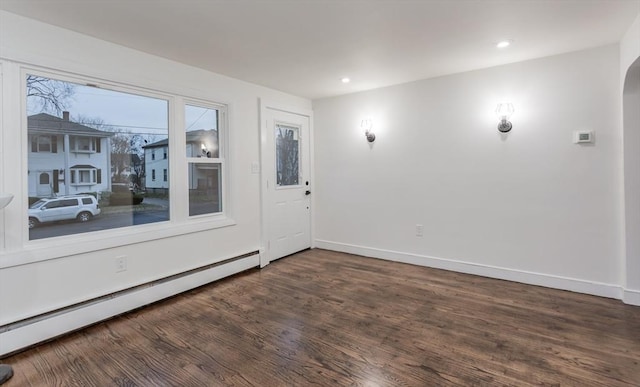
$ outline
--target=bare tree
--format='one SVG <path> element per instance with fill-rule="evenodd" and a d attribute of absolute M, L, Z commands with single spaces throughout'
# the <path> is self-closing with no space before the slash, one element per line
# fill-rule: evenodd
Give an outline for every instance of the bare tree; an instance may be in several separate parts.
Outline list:
<path fill-rule="evenodd" d="M 278 185 L 294 185 L 298 184 L 299 174 L 298 156 L 299 152 L 298 146 L 298 141 L 292 129 L 283 128 L 279 128 L 276 139 L 276 154 L 277 172 L 276 176 Z"/>
<path fill-rule="evenodd" d="M 98 117 L 89 117 L 80 115 L 72 121 L 99 130 L 114 133 L 110 140 L 111 144 L 111 158 L 112 178 L 113 182 L 130 182 L 139 188 L 143 188 L 145 175 L 144 157 L 144 146 L 157 141 L 157 136 L 152 134 L 131 133 L 130 131 L 112 127 L 102 119 Z M 127 168 L 130 168 L 131 174 L 127 177 L 124 173 Z"/>
<path fill-rule="evenodd" d="M 98 130 L 110 132 L 119 131 L 116 129 L 112 126 L 107 124 L 102 118 L 98 117 L 91 117 L 83 115 L 72 116 L 71 120 L 76 123 L 93 128 Z"/>
<path fill-rule="evenodd" d="M 102 131 L 113 133 L 110 139 L 111 149 L 111 169 L 113 182 L 126 182 L 126 177 L 122 175 L 126 168 L 131 165 L 132 154 L 134 154 L 134 145 L 138 142 L 135 138 L 136 136 L 127 131 L 114 127 L 108 124 L 100 117 L 91 117 L 80 115 L 73 118 L 73 122 Z"/>
<path fill-rule="evenodd" d="M 71 83 L 32 75 L 28 75 L 26 84 L 27 88 L 27 97 L 30 103 L 34 103 L 39 108 L 41 112 L 46 112 L 60 114 L 68 105 L 69 99 L 73 97 L 75 85 Z"/>
<path fill-rule="evenodd" d="M 127 168 L 131 166 L 133 155 L 132 145 L 134 135 L 124 132 L 117 132 L 111 138 L 111 163 L 113 174 L 113 181 L 125 182 L 126 178 L 123 174 Z"/>

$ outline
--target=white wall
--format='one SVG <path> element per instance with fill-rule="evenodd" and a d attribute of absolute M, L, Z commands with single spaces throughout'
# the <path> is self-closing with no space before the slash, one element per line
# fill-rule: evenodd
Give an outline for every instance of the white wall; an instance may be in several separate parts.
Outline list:
<path fill-rule="evenodd" d="M 5 210 L 0 219 L 0 240 L 4 239 L 4 249 L 0 248 L 0 325 L 4 324 L 193 268 L 260 249 L 259 174 L 251 174 L 251 162 L 259 162 L 258 100 L 265 98 L 287 105 L 309 109 L 312 104 L 308 100 L 218 75 L 4 12 L 0 12 L 0 57 L 3 73 L 0 178 L 0 187 L 17 195 L 15 199 Z M 22 152 L 26 150 L 26 134 L 20 130 L 24 120 L 21 97 L 22 79 L 19 71 L 23 64 L 40 66 L 122 84 L 145 88 L 157 92 L 229 104 L 229 172 L 231 218 L 234 225 L 216 228 L 206 220 L 200 220 L 195 224 L 173 224 L 168 229 L 160 230 L 158 225 L 121 231 L 107 243 L 95 237 L 90 243 L 82 242 L 86 236 L 63 238 L 53 244 L 47 240 L 29 242 L 26 226 L 27 165 Z M 127 255 L 127 272 L 115 273 L 115 257 Z M 178 165 L 170 177 L 186 183 L 186 167 Z M 187 197 L 172 197 L 175 203 L 181 202 L 180 211 L 187 212 Z M 149 242 L 135 243 L 136 239 L 149 239 Z M 96 250 L 84 254 L 82 250 Z"/>
<path fill-rule="evenodd" d="M 632 303 L 640 305 L 640 13 L 620 42 L 621 68 L 620 78 L 623 89 L 624 145 L 625 226 L 626 232 L 625 254 L 626 258 L 626 288 L 625 299 L 629 299 Z"/>
<path fill-rule="evenodd" d="M 630 26 L 620 42 L 620 67 L 621 71 L 620 76 L 621 84 L 624 84 L 626 73 L 627 71 L 640 55 L 640 12 L 634 21 Z"/>
<path fill-rule="evenodd" d="M 315 189 L 317 246 L 368 255 L 620 298 L 624 267 L 622 249 L 622 153 L 618 45 L 610 46 L 390 87 L 362 93 L 314 101 L 316 173 Z M 514 103 L 513 130 L 504 136 L 497 131 L 496 104 L 503 101 Z M 363 117 L 373 117 L 376 142 L 370 147 L 358 125 Z M 575 130 L 595 130 L 596 145 L 577 145 L 572 143 Z M 424 237 L 416 237 L 416 224 L 424 225 Z"/>

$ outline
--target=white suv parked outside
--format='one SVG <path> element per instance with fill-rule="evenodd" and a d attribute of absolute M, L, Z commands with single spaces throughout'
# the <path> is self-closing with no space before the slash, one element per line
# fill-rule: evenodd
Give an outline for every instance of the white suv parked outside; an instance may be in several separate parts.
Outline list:
<path fill-rule="evenodd" d="M 40 223 L 64 220 L 76 219 L 80 222 L 85 222 L 90 220 L 95 216 L 99 215 L 101 211 L 96 198 L 91 195 L 74 195 L 72 196 L 65 196 L 53 198 L 47 198 L 41 199 L 29 207 L 28 212 L 28 225 L 30 229 L 35 227 Z"/>

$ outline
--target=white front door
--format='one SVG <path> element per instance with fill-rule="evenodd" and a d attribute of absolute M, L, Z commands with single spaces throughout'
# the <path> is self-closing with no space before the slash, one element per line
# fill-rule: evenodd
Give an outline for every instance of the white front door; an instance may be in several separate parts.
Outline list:
<path fill-rule="evenodd" d="M 44 197 L 52 195 L 52 172 L 46 171 L 44 172 L 38 172 L 38 175 L 36 176 L 37 182 L 37 196 Z"/>
<path fill-rule="evenodd" d="M 311 247 L 311 181 L 310 160 L 310 116 L 285 111 L 263 106 L 262 113 L 262 162 L 263 200 L 263 239 L 266 245 L 266 261 L 261 262 L 263 266 L 271 261 Z"/>

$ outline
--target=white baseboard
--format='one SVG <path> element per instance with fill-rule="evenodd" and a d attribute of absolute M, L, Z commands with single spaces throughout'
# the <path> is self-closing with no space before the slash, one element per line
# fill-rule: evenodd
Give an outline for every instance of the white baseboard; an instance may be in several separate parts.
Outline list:
<path fill-rule="evenodd" d="M 622 299 L 624 303 L 637 306 L 640 306 L 640 290 L 624 289 L 623 297 Z"/>
<path fill-rule="evenodd" d="M 564 290 L 622 300 L 627 304 L 639 305 L 640 297 L 640 292 L 630 291 L 625 291 L 618 285 L 593 282 L 579 279 L 525 271 L 467 262 L 415 254 L 354 245 L 323 240 L 316 240 L 316 247 L 318 248 L 349 253 L 369 257 L 458 272 L 528 284 Z"/>
<path fill-rule="evenodd" d="M 254 267 L 259 266 L 259 255 L 257 254 L 175 279 L 118 296 L 61 314 L 7 331 L 0 334 L 0 356 L 16 351 L 92 324 L 180 293 Z"/>

